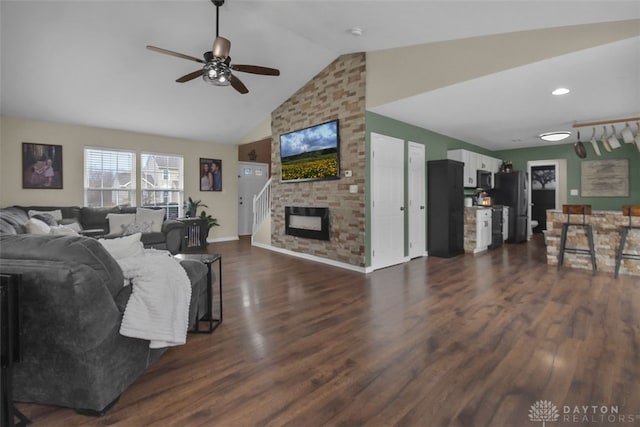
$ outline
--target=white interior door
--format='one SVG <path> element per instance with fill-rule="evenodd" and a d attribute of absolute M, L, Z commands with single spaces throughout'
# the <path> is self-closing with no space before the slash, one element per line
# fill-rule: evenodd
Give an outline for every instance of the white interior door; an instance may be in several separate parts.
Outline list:
<path fill-rule="evenodd" d="M 408 177 L 408 202 L 409 230 L 408 234 L 409 238 L 409 254 L 410 258 L 414 258 L 424 256 L 426 251 L 426 238 L 425 225 L 426 221 L 425 198 L 425 145 L 409 142 L 408 155 L 409 170 Z"/>
<path fill-rule="evenodd" d="M 239 198 L 238 219 L 238 235 L 248 235 L 252 234 L 253 216 L 253 197 L 259 193 L 268 179 L 268 164 L 248 162 L 238 162 L 238 169 L 239 182 L 238 189 Z"/>
<path fill-rule="evenodd" d="M 404 194 L 404 140 L 372 133 L 371 138 L 371 243 L 371 264 L 374 269 L 382 268 L 404 262 L 404 225 L 405 217 Z"/>

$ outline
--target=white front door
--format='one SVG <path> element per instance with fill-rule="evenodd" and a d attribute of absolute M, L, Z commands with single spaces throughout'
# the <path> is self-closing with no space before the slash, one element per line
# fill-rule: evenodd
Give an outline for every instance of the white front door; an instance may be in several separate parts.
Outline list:
<path fill-rule="evenodd" d="M 409 230 L 408 234 L 409 240 L 409 254 L 410 258 L 414 258 L 424 256 L 426 249 L 426 239 L 425 224 L 426 220 L 425 199 L 425 145 L 409 142 L 408 155 L 409 168 L 408 185 L 408 202 Z"/>
<path fill-rule="evenodd" d="M 238 235 L 250 235 L 253 231 L 253 197 L 259 193 L 268 179 L 268 164 L 245 162 L 238 162 L 238 169 L 239 182 L 238 189 L 239 198 L 238 219 Z"/>
<path fill-rule="evenodd" d="M 371 267 L 377 269 L 404 262 L 405 207 L 404 202 L 404 140 L 372 133 L 371 138 L 371 243 Z"/>

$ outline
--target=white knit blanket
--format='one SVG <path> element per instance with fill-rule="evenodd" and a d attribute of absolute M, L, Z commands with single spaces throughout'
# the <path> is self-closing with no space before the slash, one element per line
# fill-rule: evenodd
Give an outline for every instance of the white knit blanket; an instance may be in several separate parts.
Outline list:
<path fill-rule="evenodd" d="M 125 279 L 131 279 L 132 293 L 126 306 L 120 330 L 121 335 L 136 338 L 150 340 L 150 348 L 160 348 L 185 344 L 188 325 L 188 318 L 191 293 L 191 286 L 186 272 L 177 260 L 162 251 L 146 251 L 145 255 L 121 259 L 117 260 L 123 271 Z"/>

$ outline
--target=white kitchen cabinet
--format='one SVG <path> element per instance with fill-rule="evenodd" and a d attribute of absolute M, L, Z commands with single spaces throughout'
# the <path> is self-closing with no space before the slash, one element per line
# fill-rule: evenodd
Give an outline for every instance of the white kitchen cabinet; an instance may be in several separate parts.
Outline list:
<path fill-rule="evenodd" d="M 502 164 L 502 160 L 500 159 L 495 158 L 491 158 L 492 163 L 492 167 L 491 170 L 494 174 L 499 172 Z"/>
<path fill-rule="evenodd" d="M 476 154 L 476 166 L 477 170 L 490 171 L 492 171 L 493 163 L 493 161 L 491 157 L 484 155 L 480 154 Z"/>
<path fill-rule="evenodd" d="M 473 253 L 487 250 L 492 241 L 492 208 L 478 208 L 476 215 L 476 247 Z"/>
<path fill-rule="evenodd" d="M 467 150 L 458 149 L 456 150 L 449 150 L 447 154 L 448 159 L 460 161 L 464 163 L 463 175 L 463 179 L 464 187 L 470 187 L 475 188 L 477 184 L 476 185 L 477 175 L 477 158 L 476 160 L 477 153 L 471 152 Z"/>
<path fill-rule="evenodd" d="M 494 174 L 498 172 L 502 163 L 502 160 L 498 159 L 478 153 L 462 149 L 457 149 L 455 150 L 449 150 L 447 154 L 448 159 L 460 161 L 464 163 L 464 187 L 469 188 L 477 188 L 477 170 L 491 171 Z M 492 184 L 496 182 L 492 175 Z"/>

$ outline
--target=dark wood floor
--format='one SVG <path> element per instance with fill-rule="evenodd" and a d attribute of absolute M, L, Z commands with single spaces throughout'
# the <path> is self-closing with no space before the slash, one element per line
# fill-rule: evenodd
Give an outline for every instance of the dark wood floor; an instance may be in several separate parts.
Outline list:
<path fill-rule="evenodd" d="M 549 400 L 558 408 L 560 418 L 546 426 L 621 425 L 617 423 L 564 419 L 563 406 L 599 405 L 618 406 L 619 415 L 640 416 L 640 278 L 628 276 L 615 280 L 608 274 L 566 269 L 559 272 L 545 264 L 544 248 L 539 238 L 526 244 L 508 245 L 477 256 L 467 255 L 451 259 L 425 258 L 365 275 L 294 258 L 250 246 L 247 240 L 210 245 L 213 251 L 223 253 L 225 321 L 213 335 L 189 335 L 187 345 L 169 350 L 151 369 L 131 386 L 107 415 L 99 419 L 80 416 L 71 410 L 37 405 L 18 405 L 36 426 L 113 425 L 132 426 L 159 425 L 212 426 L 542 426 L 528 418 L 531 405 L 540 400 Z"/>

